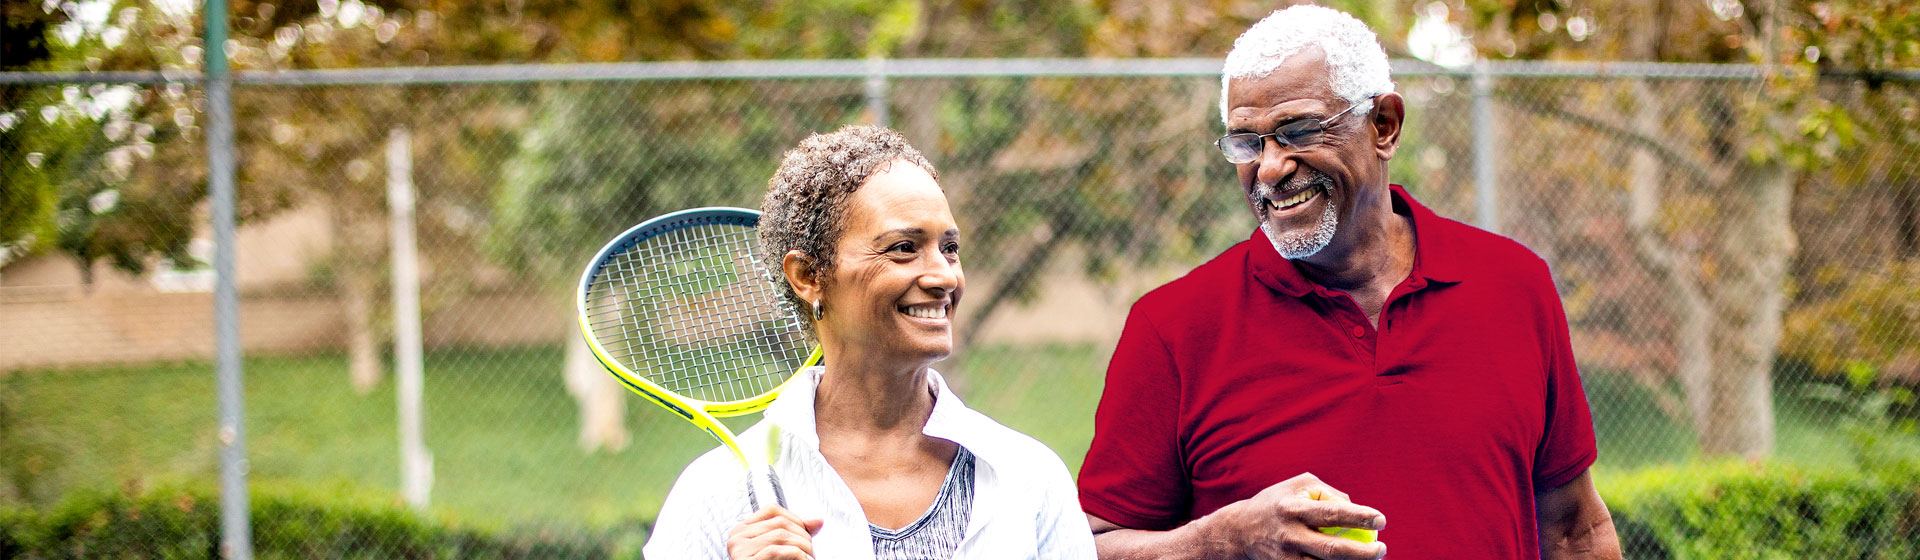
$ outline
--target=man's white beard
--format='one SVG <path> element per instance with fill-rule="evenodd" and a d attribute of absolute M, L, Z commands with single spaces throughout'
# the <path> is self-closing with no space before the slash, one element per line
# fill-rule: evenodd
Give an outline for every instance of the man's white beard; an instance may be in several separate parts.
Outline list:
<path fill-rule="evenodd" d="M 1295 231 L 1277 234 L 1272 229 L 1269 222 L 1263 221 L 1260 227 L 1280 255 L 1290 260 L 1308 257 L 1317 253 L 1328 245 L 1336 232 L 1338 224 L 1336 203 L 1329 200 L 1317 226 L 1308 232 Z M 1328 196 L 1324 192 L 1318 196 Z"/>

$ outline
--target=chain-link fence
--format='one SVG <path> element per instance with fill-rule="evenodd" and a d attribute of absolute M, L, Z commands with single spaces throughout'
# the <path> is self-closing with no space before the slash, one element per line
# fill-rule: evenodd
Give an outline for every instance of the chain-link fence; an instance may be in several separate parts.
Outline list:
<path fill-rule="evenodd" d="M 1049 444 L 1076 470 L 1089 441 L 1105 363 L 1132 299 L 1244 239 L 1253 227 L 1229 165 L 1208 145 L 1219 133 L 1217 61 L 914 61 L 455 68 L 240 74 L 234 96 L 241 341 L 245 350 L 246 432 L 256 546 L 270 557 L 419 554 L 631 557 L 678 470 L 715 442 L 615 385 L 578 345 L 569 307 L 573 280 L 599 243 L 653 214 L 704 205 L 756 207 L 780 154 L 810 133 L 884 118 L 934 161 L 965 233 L 971 296 L 959 314 L 963 350 L 942 366 L 971 405 Z M 1409 118 L 1390 176 L 1441 214 L 1514 236 L 1554 266 L 1601 442 L 1597 477 L 1619 515 L 1651 510 L 1673 469 L 1707 456 L 1768 457 L 1796 473 L 1840 472 L 1917 461 L 1911 388 L 1920 380 L 1920 90 L 1910 80 L 1831 78 L 1781 86 L 1752 67 L 1492 64 L 1471 72 L 1395 63 Z M 11 237 L 0 263 L 0 506 L 49 512 L 78 492 L 167 497 L 166 508 L 196 512 L 217 474 L 211 250 L 202 92 L 197 81 L 139 74 L 112 78 L 0 74 L 0 201 Z M 391 196 L 412 191 L 424 354 L 424 491 L 420 516 L 376 514 L 405 506 L 395 384 L 395 296 Z M 1810 556 L 1897 557 L 1912 538 L 1912 502 L 1859 504 L 1892 519 L 1836 528 L 1859 537 L 1851 549 L 1794 548 Z M 1722 529 L 1669 529 L 1652 513 L 1623 524 L 1632 557 L 1689 556 L 1677 543 Z M 198 546 L 139 538 L 155 528 L 128 528 L 110 548 L 140 558 Z M 1822 512 L 1812 523 L 1854 523 Z"/>

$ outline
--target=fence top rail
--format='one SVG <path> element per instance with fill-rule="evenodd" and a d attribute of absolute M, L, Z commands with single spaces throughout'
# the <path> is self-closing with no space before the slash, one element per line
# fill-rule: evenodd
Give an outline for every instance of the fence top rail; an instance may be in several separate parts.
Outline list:
<path fill-rule="evenodd" d="M 1223 60 L 1212 58 L 1123 59 L 1033 59 L 911 59 L 698 61 L 581 64 L 521 64 L 264 71 L 254 70 L 231 73 L 236 85 L 329 86 L 346 85 L 408 85 L 606 81 L 897 78 L 1004 77 L 1218 77 Z M 1760 65 L 1625 62 L 1487 61 L 1473 66 L 1449 68 L 1418 60 L 1396 59 L 1389 67 L 1396 77 L 1469 77 L 1479 74 L 1495 77 L 1550 78 L 1617 78 L 1755 80 L 1764 77 L 1769 69 Z M 126 72 L 0 72 L 0 84 L 122 83 L 155 84 L 203 82 L 206 76 L 197 72 Z M 1839 72 L 1824 74 L 1827 78 L 1920 82 L 1920 68 L 1875 73 Z"/>

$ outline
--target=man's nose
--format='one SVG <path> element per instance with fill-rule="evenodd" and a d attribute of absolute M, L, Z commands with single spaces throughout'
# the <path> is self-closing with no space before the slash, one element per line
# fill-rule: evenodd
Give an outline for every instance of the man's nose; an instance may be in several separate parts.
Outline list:
<path fill-rule="evenodd" d="M 1261 184 L 1274 185 L 1279 185 L 1297 169 L 1298 165 L 1297 157 L 1298 153 L 1273 138 L 1264 139 L 1261 153 L 1256 162 L 1258 166 L 1256 177 Z"/>

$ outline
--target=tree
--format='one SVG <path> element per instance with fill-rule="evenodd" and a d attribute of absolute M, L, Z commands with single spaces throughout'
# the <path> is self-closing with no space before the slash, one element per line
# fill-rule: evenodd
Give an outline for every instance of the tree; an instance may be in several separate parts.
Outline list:
<path fill-rule="evenodd" d="M 1849 110 L 1825 97 L 1836 87 L 1818 73 L 1842 67 L 1876 69 L 1902 63 L 1890 53 L 1911 53 L 1912 36 L 1886 32 L 1874 39 L 1853 26 L 1878 17 L 1910 28 L 1910 17 L 1885 17 L 1911 9 L 1874 1 L 1842 5 L 1815 2 L 1605 3 L 1568 9 L 1556 4 L 1465 3 L 1474 46 L 1486 57 L 1557 58 L 1673 62 L 1738 62 L 1762 65 L 1767 75 L 1750 87 L 1723 87 L 1636 80 L 1623 89 L 1576 83 L 1528 91 L 1505 91 L 1502 99 L 1519 110 L 1611 140 L 1626 151 L 1615 172 L 1597 170 L 1599 175 L 1626 185 L 1625 229 L 1627 252 L 1665 296 L 1661 315 L 1677 359 L 1672 371 L 1682 387 L 1680 399 L 1704 453 L 1764 457 L 1772 452 L 1772 379 L 1783 322 L 1790 304 L 1789 274 L 1796 255 L 1795 192 L 1809 180 L 1809 171 L 1827 168 L 1856 140 Z M 1821 55 L 1818 46 L 1830 42 L 1863 42 L 1859 48 Z"/>
<path fill-rule="evenodd" d="M 197 169 L 149 164 L 156 156 L 172 162 L 196 149 L 187 140 L 195 131 L 185 90 L 178 86 L 93 85 L 0 86 L 0 161 L 19 162 L 0 171 L 6 186 L 0 197 L 0 265 L 23 254 L 52 248 L 71 257 L 90 286 L 95 264 L 103 260 L 124 271 L 142 274 L 156 258 L 184 267 L 197 264 L 187 251 L 192 231 L 178 225 L 192 223 L 196 204 L 204 195 L 204 179 Z M 178 26 L 186 15 L 136 7 L 125 1 L 102 11 L 84 11 L 72 4 L 16 3 L 0 9 L 7 32 L 5 68 L 41 70 L 114 70 L 154 68 L 156 54 L 183 45 L 180 34 L 160 31 Z M 144 38 L 140 46 L 155 49 L 144 52 L 127 41 L 128 36 Z"/>
<path fill-rule="evenodd" d="M 0 184 L 0 268 L 27 251 L 39 239 L 51 236 L 48 230 L 57 194 L 50 182 L 16 177 L 28 171 L 12 169 L 12 162 L 26 162 L 30 153 L 23 149 L 26 130 L 18 130 L 26 116 L 19 111 L 0 112 L 0 162 L 10 162 L 5 184 Z M 52 15 L 22 2 L 0 6 L 0 72 L 29 69 L 51 57 L 46 42 L 47 31 L 55 21 Z M 0 84 L 0 110 L 38 105 L 32 88 Z"/>

